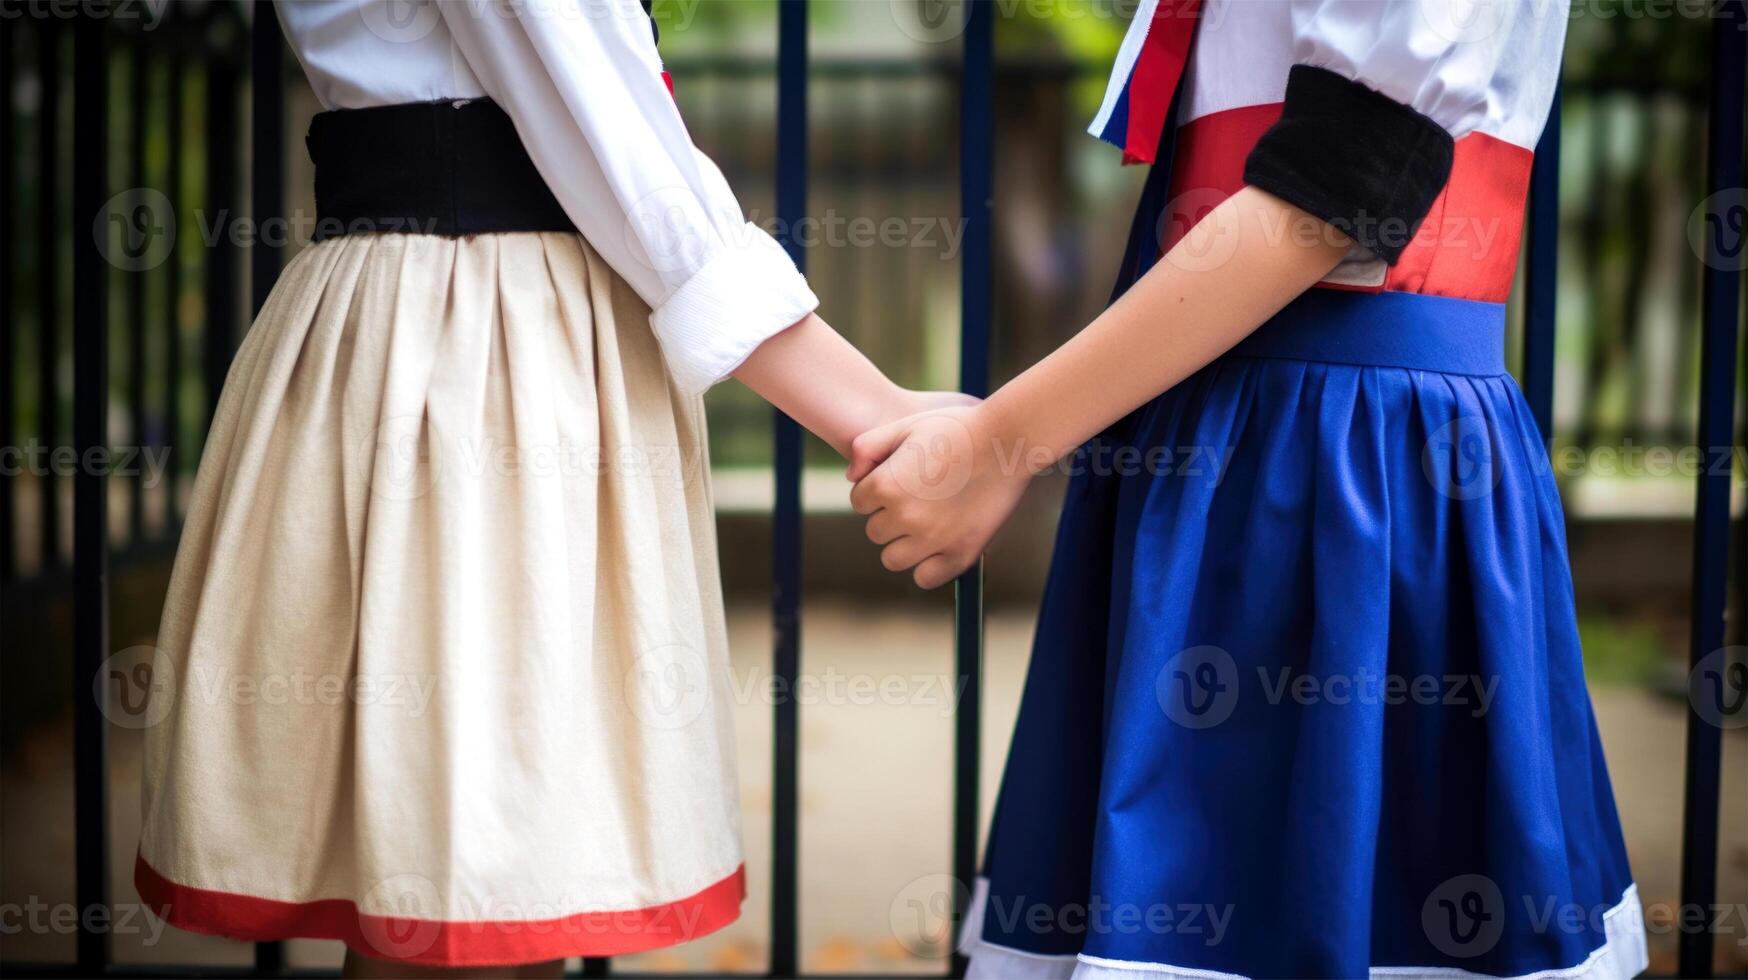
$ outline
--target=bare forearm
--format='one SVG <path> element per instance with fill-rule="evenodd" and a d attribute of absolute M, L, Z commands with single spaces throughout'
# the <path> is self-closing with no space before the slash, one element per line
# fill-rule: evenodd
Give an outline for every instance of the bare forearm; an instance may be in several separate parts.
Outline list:
<path fill-rule="evenodd" d="M 1215 209 L 1117 302 L 1066 344 L 995 393 L 984 405 L 996 437 L 1025 443 L 1003 448 L 1038 467 L 1052 464 L 1102 429 L 1216 359 L 1330 271 L 1346 253 L 1348 240 L 1311 216 L 1262 191 L 1245 188 Z"/>
<path fill-rule="evenodd" d="M 733 372 L 736 378 L 846 456 L 855 435 L 908 412 L 907 390 L 895 385 L 871 362 L 821 318 L 813 314 L 764 342 Z"/>

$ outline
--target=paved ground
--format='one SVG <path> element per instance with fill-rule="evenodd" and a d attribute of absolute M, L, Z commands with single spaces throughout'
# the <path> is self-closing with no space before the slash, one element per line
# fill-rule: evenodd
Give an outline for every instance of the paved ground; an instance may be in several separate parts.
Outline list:
<path fill-rule="evenodd" d="M 904 607 L 813 604 L 805 612 L 806 673 L 820 679 L 823 703 L 809 694 L 802 707 L 801 848 L 803 965 L 813 972 L 926 973 L 942 969 L 935 909 L 939 874 L 948 867 L 951 785 L 950 607 L 939 597 L 921 597 Z M 1630 688 L 1601 688 L 1594 693 L 1642 894 L 1647 904 L 1673 903 L 1677 888 L 1682 731 L 1680 706 Z M 65 773 L 71 749 L 64 726 L 36 737 L 0 776 L 0 907 L 8 916 L 32 897 L 47 903 L 71 902 L 71 787 Z M 625 970 L 755 971 L 763 968 L 768 914 L 770 710 L 768 700 L 756 692 L 737 699 L 751 897 L 743 920 L 719 935 L 680 949 L 629 958 Z M 1031 628 L 1029 611 L 997 612 L 989 618 L 984 757 L 985 818 L 1012 724 Z M 1748 730 L 1727 738 L 1721 900 L 1748 905 Z M 114 788 L 112 810 L 113 893 L 125 903 L 134 897 L 128 877 L 137 831 L 138 742 L 131 732 L 113 732 Z M 247 946 L 171 931 L 153 944 L 145 934 L 117 934 L 117 958 L 127 962 L 245 963 Z M 762 692 L 770 639 L 762 607 L 731 611 L 737 691 Z M 9 959 L 67 958 L 72 951 L 70 932 L 0 931 L 0 954 Z M 1720 949 L 1724 972 L 1748 970 L 1748 922 L 1740 908 L 1729 913 L 1734 932 Z M 336 945 L 296 942 L 290 954 L 296 966 L 337 963 Z M 1653 935 L 1657 967 L 1672 973 L 1673 935 Z M 887 694 L 856 695 L 849 676 L 881 677 Z"/>

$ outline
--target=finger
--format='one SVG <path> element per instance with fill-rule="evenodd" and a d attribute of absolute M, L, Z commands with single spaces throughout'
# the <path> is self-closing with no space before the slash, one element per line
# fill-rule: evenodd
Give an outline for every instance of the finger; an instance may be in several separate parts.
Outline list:
<path fill-rule="evenodd" d="M 851 444 L 850 462 L 846 475 L 851 482 L 858 482 L 862 480 L 897 449 L 911 430 L 910 419 L 902 419 L 869 430 L 856 437 Z"/>
<path fill-rule="evenodd" d="M 882 563 L 889 571 L 898 572 L 908 569 L 927 559 L 934 553 L 934 549 L 914 536 L 903 536 L 887 545 L 881 552 Z"/>
<path fill-rule="evenodd" d="M 877 545 L 886 545 L 903 536 L 904 532 L 897 517 L 891 509 L 883 508 L 872 515 L 867 522 L 865 532 L 870 541 Z"/>
<path fill-rule="evenodd" d="M 858 515 L 868 516 L 880 510 L 885 506 L 887 498 L 886 489 L 887 478 L 883 470 L 877 470 L 861 479 L 851 490 L 850 501 L 853 509 Z"/>
<path fill-rule="evenodd" d="M 953 558 L 940 554 L 934 554 L 918 564 L 913 574 L 913 580 L 922 589 L 931 590 L 951 582 L 970 567 L 971 561 Z"/>

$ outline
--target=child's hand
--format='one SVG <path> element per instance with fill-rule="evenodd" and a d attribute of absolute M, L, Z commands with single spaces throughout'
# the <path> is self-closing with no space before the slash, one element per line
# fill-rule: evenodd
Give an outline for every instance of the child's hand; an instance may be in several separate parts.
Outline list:
<path fill-rule="evenodd" d="M 867 431 L 853 441 L 849 478 L 857 482 L 850 499 L 858 514 L 868 515 L 867 537 L 882 548 L 883 565 L 894 572 L 914 568 L 913 578 L 921 588 L 932 589 L 951 581 L 971 566 L 1020 501 L 1032 473 L 1020 464 L 1021 446 L 1001 447 L 982 405 L 938 408 Z"/>

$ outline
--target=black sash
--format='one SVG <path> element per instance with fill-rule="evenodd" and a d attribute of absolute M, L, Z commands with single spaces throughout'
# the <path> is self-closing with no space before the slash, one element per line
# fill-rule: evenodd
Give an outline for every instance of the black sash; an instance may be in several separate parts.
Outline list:
<path fill-rule="evenodd" d="M 321 112 L 312 120 L 306 142 L 315 170 L 317 220 L 314 240 L 359 233 L 417 233 L 450 236 L 507 232 L 576 232 L 575 226 L 558 203 L 525 150 L 508 115 L 490 98 Z"/>

